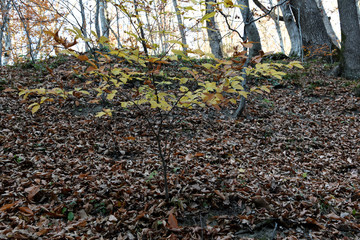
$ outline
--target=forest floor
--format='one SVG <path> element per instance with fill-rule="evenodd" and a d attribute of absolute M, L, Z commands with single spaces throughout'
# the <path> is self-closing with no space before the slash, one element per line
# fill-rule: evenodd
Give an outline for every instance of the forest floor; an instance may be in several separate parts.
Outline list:
<path fill-rule="evenodd" d="M 353 90 L 357 83 L 337 77 L 326 76 L 329 65 L 316 61 L 305 63 L 305 69 L 291 70 L 270 94 L 249 96 L 244 114 L 237 121 L 228 117 L 230 110 L 206 110 L 177 112 L 182 121 L 171 129 L 171 134 L 176 140 L 172 147 L 168 170 L 170 194 L 169 202 L 165 200 L 161 164 L 158 158 L 156 144 L 148 129 L 145 120 L 135 113 L 117 106 L 112 118 L 94 118 L 95 113 L 103 106 L 81 104 L 79 99 L 70 99 L 61 103 L 47 103 L 34 115 L 28 107 L 33 98 L 25 101 L 19 96 L 18 87 L 50 87 L 58 81 L 75 86 L 83 86 L 83 80 L 73 73 L 72 67 L 80 64 L 76 60 L 66 59 L 60 63 L 54 58 L 45 64 L 52 72 L 23 64 L 0 68 L 0 239 L 360 239 L 360 98 Z"/>

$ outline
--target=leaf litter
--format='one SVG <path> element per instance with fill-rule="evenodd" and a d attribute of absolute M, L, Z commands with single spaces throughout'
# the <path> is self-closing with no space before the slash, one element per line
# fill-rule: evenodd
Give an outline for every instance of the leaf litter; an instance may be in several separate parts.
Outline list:
<path fill-rule="evenodd" d="M 169 129 L 176 137 L 170 156 L 169 168 L 170 202 L 165 202 L 164 197 L 161 167 L 154 142 L 144 120 L 134 113 L 113 105 L 115 110 L 112 118 L 95 118 L 94 106 L 75 104 L 76 99 L 60 103 L 45 104 L 34 116 L 17 94 L 17 88 L 22 86 L 33 87 L 51 87 L 54 79 L 59 79 L 70 86 L 84 85 L 82 81 L 71 75 L 71 66 L 80 65 L 78 61 L 71 59 L 51 70 L 51 75 L 17 67 L 1 67 L 1 76 L 8 76 L 0 94 L 0 239 L 237 239 L 352 239 L 360 237 L 360 183 L 359 179 L 360 159 L 360 99 L 353 94 L 347 80 L 324 76 L 321 63 L 304 70 L 295 70 L 304 74 L 298 79 L 285 80 L 285 87 L 279 88 L 264 96 L 250 96 L 244 116 L 237 120 L 229 119 L 225 113 L 208 110 L 175 112 L 184 120 Z M 79 109 L 84 109 L 85 114 L 79 114 Z"/>

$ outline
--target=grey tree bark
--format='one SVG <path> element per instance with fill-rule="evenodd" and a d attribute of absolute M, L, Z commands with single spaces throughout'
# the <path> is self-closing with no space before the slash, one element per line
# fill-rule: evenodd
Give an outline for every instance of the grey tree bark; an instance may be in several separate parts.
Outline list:
<path fill-rule="evenodd" d="M 295 20 L 292 10 L 290 7 L 289 3 L 285 3 L 280 6 L 282 12 L 285 25 L 288 32 L 291 44 L 291 49 L 289 55 L 291 56 L 300 57 L 302 54 L 302 42 L 300 32 Z"/>
<path fill-rule="evenodd" d="M 80 10 L 82 22 L 81 25 L 81 31 L 85 39 L 86 37 L 87 39 L 87 32 L 86 28 L 87 30 L 86 20 L 85 9 L 84 5 L 83 0 L 79 0 Z M 88 43 L 85 43 L 85 51 L 88 52 L 89 50 L 89 48 Z"/>
<path fill-rule="evenodd" d="M 2 12 L 1 10 L 1 12 L 2 22 L 0 26 L 0 65 L 4 65 L 6 64 L 5 61 L 3 62 L 2 56 L 3 58 L 3 39 L 5 34 L 5 51 L 6 49 L 6 36 L 10 34 L 8 34 L 9 28 L 8 30 L 9 14 L 8 10 L 9 11 L 11 4 L 10 0 L 1 0 L 0 4 Z M 6 59 L 6 56 L 4 56 L 4 60 Z M 6 52 L 5 52 L 5 54 L 9 54 Z"/>
<path fill-rule="evenodd" d="M 258 30 L 254 21 L 253 22 L 254 19 L 252 13 L 250 12 L 249 5 L 249 0 L 237 0 L 237 4 L 241 5 L 245 5 L 247 7 L 240 8 L 241 13 L 245 27 L 244 28 L 244 39 L 248 38 L 249 41 L 253 42 L 253 46 L 249 51 L 249 56 L 250 58 L 255 56 L 258 55 L 260 50 L 262 49 L 260 37 Z"/>
<path fill-rule="evenodd" d="M 212 17 L 208 19 L 207 18 L 206 23 L 207 30 L 211 51 L 212 53 L 216 58 L 221 59 L 223 58 L 223 54 L 221 46 L 221 36 L 220 31 L 216 23 L 215 18 L 216 17 Z M 216 0 L 205 0 L 206 11 L 206 15 L 215 11 L 214 5 L 212 3 L 216 2 Z"/>
<path fill-rule="evenodd" d="M 285 53 L 284 46 L 284 44 L 281 31 L 280 25 L 279 20 L 280 22 L 279 15 L 279 11 L 278 14 L 271 13 L 270 16 L 273 20 L 275 24 L 276 29 L 279 39 L 280 46 L 282 54 L 283 53 Z M 269 0 L 270 7 L 274 6 L 273 5 L 272 0 Z M 279 9 L 278 7 L 277 10 Z"/>
<path fill-rule="evenodd" d="M 315 0 L 316 3 L 320 11 L 320 13 L 322 17 L 326 30 L 331 40 L 333 45 L 339 48 L 340 48 L 339 40 L 334 31 L 329 18 L 326 12 L 322 3 L 322 0 Z"/>
<path fill-rule="evenodd" d="M 109 38 L 109 30 L 110 26 L 109 21 L 106 17 L 107 7 L 107 2 L 104 0 L 100 0 L 99 7 L 99 13 L 101 28 L 101 35 L 106 37 Z"/>
<path fill-rule="evenodd" d="M 99 20 L 100 10 L 100 1 L 102 0 L 96 0 L 96 4 L 95 17 L 95 28 L 98 39 L 101 35 L 100 26 Z"/>
<path fill-rule="evenodd" d="M 340 63 L 340 68 L 343 76 L 349 79 L 356 79 L 360 78 L 360 48 L 359 50 L 360 42 L 360 26 L 358 20 L 357 22 L 358 16 L 357 9 L 356 0 L 338 0 L 338 6 L 340 18 L 341 34 L 341 40 Z"/>
<path fill-rule="evenodd" d="M 173 0 L 173 3 L 175 10 L 177 18 L 178 24 L 179 29 L 183 46 L 182 45 L 183 51 L 186 55 L 187 47 L 186 48 L 187 43 L 186 38 L 185 29 L 180 12 L 178 7 L 177 0 Z"/>
<path fill-rule="evenodd" d="M 302 40 L 302 44 L 306 51 L 310 56 L 322 55 L 326 53 L 330 53 L 331 50 L 336 49 L 336 46 L 333 45 L 330 37 L 328 34 L 324 23 L 319 9 L 316 4 L 315 0 L 304 0 L 300 1 L 296 0 L 289 0 L 298 26 L 301 32 Z"/>

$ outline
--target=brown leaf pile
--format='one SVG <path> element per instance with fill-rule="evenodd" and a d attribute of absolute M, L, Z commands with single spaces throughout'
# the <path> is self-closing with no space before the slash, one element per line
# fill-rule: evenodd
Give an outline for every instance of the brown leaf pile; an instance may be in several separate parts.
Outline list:
<path fill-rule="evenodd" d="M 354 96 L 347 81 L 340 78 L 330 78 L 323 75 L 320 64 L 303 71 L 300 79 L 289 79 L 286 87 L 274 90 L 268 96 L 253 96 L 248 103 L 245 117 L 238 120 L 231 120 L 223 113 L 210 110 L 179 112 L 183 119 L 171 130 L 176 138 L 169 164 L 170 201 L 164 201 L 163 183 L 161 169 L 154 140 L 149 132 L 145 121 L 139 115 L 116 106 L 113 118 L 94 118 L 95 113 L 103 107 L 84 103 L 76 99 L 60 103 L 47 103 L 33 116 L 28 108 L 29 102 L 24 102 L 16 95 L 19 86 L 50 87 L 57 81 L 82 86 L 83 82 L 72 75 L 71 67 L 79 63 L 74 60 L 69 60 L 53 69 L 51 73 L 17 67 L 1 68 L 2 87 L 0 101 L 0 239 L 262 239 L 354 239 L 360 237 L 360 99 Z M 301 85 L 293 86 L 295 80 Z"/>

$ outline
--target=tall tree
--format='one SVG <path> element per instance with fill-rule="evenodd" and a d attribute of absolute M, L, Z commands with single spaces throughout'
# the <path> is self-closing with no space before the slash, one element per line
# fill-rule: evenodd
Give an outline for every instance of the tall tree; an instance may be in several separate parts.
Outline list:
<path fill-rule="evenodd" d="M 315 1 L 316 0 L 301 0 L 303 1 L 295 0 L 290 0 L 291 7 L 302 36 L 302 42 L 303 46 L 307 51 L 310 55 L 315 54 L 319 48 L 324 49 L 323 51 L 329 52 L 337 47 L 332 44 L 332 41 L 327 31 L 319 9 Z"/>
<path fill-rule="evenodd" d="M 10 47 L 9 46 L 11 39 L 9 39 L 9 20 L 10 22 L 9 12 L 11 4 L 11 1 L 9 0 L 1 0 L 0 4 L 1 8 L 1 19 L 2 21 L 0 23 L 0 65 L 4 65 L 6 64 L 6 60 L 5 60 L 9 53 L 10 52 L 5 51 L 4 58 L 5 61 L 4 62 L 2 61 L 3 53 L 3 39 L 5 39 L 5 50 L 10 50 L 6 48 Z"/>
<path fill-rule="evenodd" d="M 173 0 L 173 3 L 175 10 L 177 18 L 179 30 L 180 32 L 182 43 L 183 44 L 182 47 L 185 54 L 186 54 L 187 48 L 186 46 L 187 44 L 185 32 L 185 28 L 182 19 L 181 14 L 179 10 L 177 0 Z"/>
<path fill-rule="evenodd" d="M 297 24 L 291 7 L 288 1 L 280 6 L 283 16 L 284 22 L 290 38 L 291 45 L 291 49 L 289 55 L 292 56 L 300 57 L 302 54 L 302 41 L 300 31 Z"/>
<path fill-rule="evenodd" d="M 360 27 L 358 19 L 357 7 L 356 0 L 338 0 L 338 6 L 340 18 L 341 34 L 341 42 L 340 61 L 340 65 L 341 71 L 343 76 L 350 79 L 356 79 L 360 78 L 360 48 L 359 50 L 360 42 Z"/>
<path fill-rule="evenodd" d="M 252 57 L 258 55 L 262 47 L 261 44 L 260 36 L 257 28 L 252 14 L 249 7 L 249 0 L 237 0 L 238 5 L 242 5 L 245 7 L 240 8 L 240 9 L 244 24 L 244 39 L 248 38 L 249 41 L 253 42 L 253 46 L 249 51 L 249 56 Z"/>
<path fill-rule="evenodd" d="M 338 38 L 337 37 L 334 31 L 329 18 L 322 3 L 322 0 L 315 0 L 316 3 L 320 11 L 320 13 L 322 17 L 326 30 L 331 40 L 333 45 L 339 48 L 340 47 Z"/>
<path fill-rule="evenodd" d="M 220 59 L 223 58 L 223 54 L 221 46 L 221 36 L 220 31 L 215 20 L 215 16 L 213 16 L 208 19 L 206 19 L 206 25 L 209 41 L 210 46 L 212 54 L 214 54 L 215 57 Z M 216 0 L 205 0 L 206 12 L 206 14 L 210 14 L 214 12 L 215 11 L 214 2 L 216 5 Z"/>

